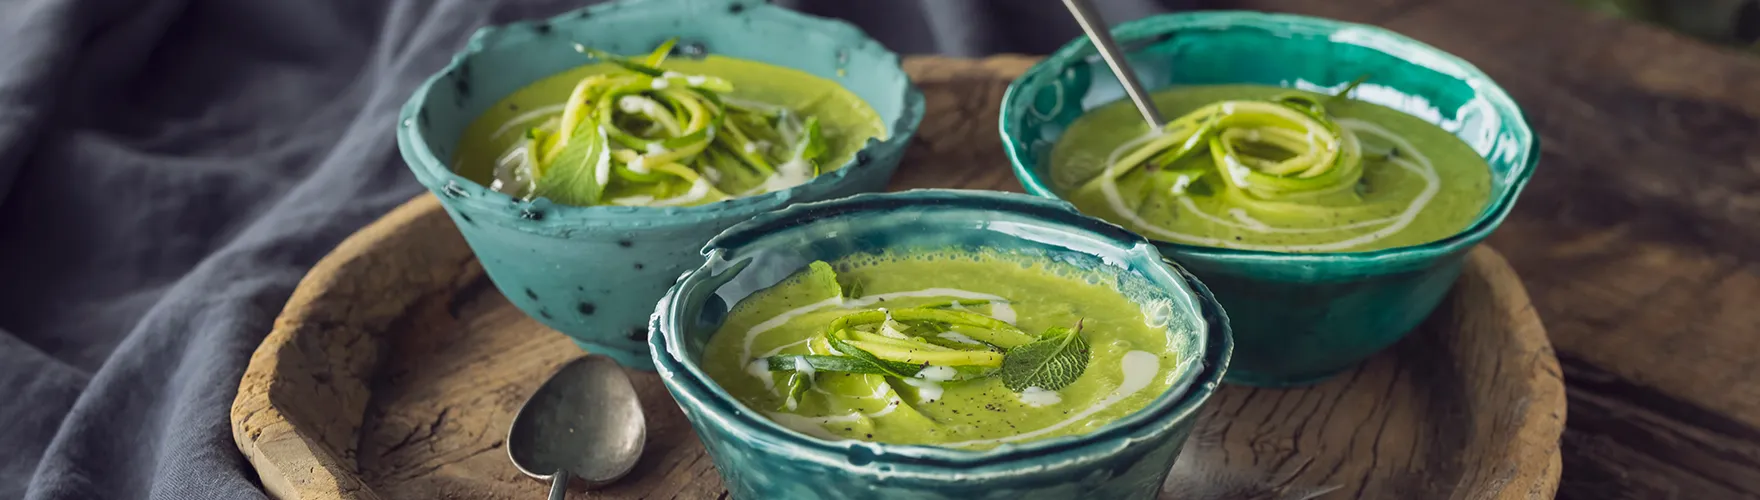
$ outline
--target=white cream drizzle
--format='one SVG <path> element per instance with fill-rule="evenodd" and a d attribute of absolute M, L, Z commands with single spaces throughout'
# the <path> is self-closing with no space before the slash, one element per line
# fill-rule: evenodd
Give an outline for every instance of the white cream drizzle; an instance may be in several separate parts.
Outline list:
<path fill-rule="evenodd" d="M 776 389 L 773 376 L 763 358 L 777 355 L 790 348 L 811 343 L 809 338 L 776 347 L 757 357 L 752 356 L 757 337 L 802 316 L 833 307 L 858 308 L 897 298 L 933 298 L 944 297 L 988 301 L 992 307 L 991 317 L 998 317 L 998 310 L 1006 312 L 1012 321 L 1014 312 L 1004 298 L 984 293 L 948 288 L 931 288 L 919 290 L 870 295 L 855 299 L 833 297 L 783 312 L 748 329 L 743 340 L 742 353 L 749 374 L 761 381 L 774 393 Z M 1160 371 L 1160 358 L 1146 351 L 1132 350 L 1123 355 L 1119 365 L 1123 375 L 1121 384 L 1104 398 L 1063 420 L 1049 426 L 1013 436 L 945 444 L 954 448 L 1032 439 L 1077 423 L 1147 388 Z M 786 413 L 764 412 L 769 418 L 785 427 L 824 439 L 837 440 L 842 438 L 825 430 L 823 426 L 882 417 L 894 411 L 901 403 L 888 383 L 882 379 L 870 399 L 888 398 L 888 405 L 872 413 L 853 412 L 841 415 L 810 417 Z M 944 395 L 943 383 L 957 377 L 957 370 L 943 366 L 928 366 L 903 382 L 915 388 L 921 401 L 926 403 L 938 400 Z M 1019 395 L 1022 402 L 1034 407 L 1054 405 L 1062 402 L 1061 394 L 1033 387 Z M 1171 313 L 1171 303 L 1145 306 L 1145 321 L 1150 322 Z M 977 342 L 969 337 L 953 332 L 943 332 L 937 336 L 963 342 Z M 812 374 L 811 366 L 797 360 L 796 371 Z M 837 396 L 813 385 L 812 391 Z"/>
<path fill-rule="evenodd" d="M 513 196 L 518 196 L 523 192 L 528 192 L 536 187 L 531 174 L 531 161 L 527 148 L 516 146 L 498 158 L 494 174 L 494 180 L 491 184 L 490 189 Z"/>
<path fill-rule="evenodd" d="M 961 343 L 976 345 L 981 344 L 981 342 L 973 338 L 957 332 L 951 331 L 939 333 L 937 337 Z"/>
<path fill-rule="evenodd" d="M 934 381 L 913 377 L 901 379 L 905 383 L 917 389 L 919 400 L 924 403 L 934 402 L 942 398 L 944 394 L 944 389 L 940 383 Z"/>
<path fill-rule="evenodd" d="M 1233 156 L 1224 156 L 1226 171 L 1235 184 L 1239 186 L 1249 186 L 1248 177 L 1251 173 L 1250 169 L 1241 163 Z"/>
<path fill-rule="evenodd" d="M 763 184 L 751 190 L 746 194 L 758 194 L 785 190 L 805 183 L 811 180 L 813 176 L 811 165 L 802 159 L 796 158 L 777 166 L 775 173 L 768 177 Z"/>
<path fill-rule="evenodd" d="M 1035 386 L 1027 388 L 1018 394 L 1018 398 L 1024 403 L 1034 408 L 1058 404 L 1062 401 L 1061 396 L 1056 392 Z"/>
<path fill-rule="evenodd" d="M 1193 179 L 1187 174 L 1179 174 L 1174 183 L 1170 189 L 1171 195 L 1178 196 L 1184 195 L 1186 191 Z"/>
<path fill-rule="evenodd" d="M 933 382 L 945 382 L 953 380 L 958 374 L 958 371 L 952 367 L 931 365 L 923 367 L 916 375 L 917 378 Z"/>
<path fill-rule="evenodd" d="M 602 188 L 608 185 L 611 173 L 611 148 L 600 148 L 601 152 L 600 159 L 596 162 L 595 169 L 595 175 L 597 180 L 597 184 Z M 602 142 L 608 133 L 603 125 L 596 127 Z"/>
<path fill-rule="evenodd" d="M 879 333 L 884 336 L 897 339 L 910 339 L 910 337 L 904 334 L 897 326 L 897 322 L 888 317 L 882 324 Z"/>
<path fill-rule="evenodd" d="M 833 297 L 783 312 L 748 329 L 743 337 L 741 358 L 747 363 L 748 373 L 764 382 L 767 387 L 774 388 L 774 379 L 767 366 L 752 363 L 754 359 L 753 352 L 758 336 L 783 325 L 794 319 L 823 309 L 840 306 L 847 309 L 864 307 L 887 300 L 902 298 L 930 298 L 947 297 L 962 299 L 989 301 L 992 305 L 992 316 L 1001 319 L 999 311 L 1005 311 L 1012 321 L 1014 313 L 1004 297 L 952 288 L 929 288 L 918 290 L 868 295 L 859 298 L 846 300 L 842 297 Z M 781 347 L 762 357 L 771 356 L 796 343 Z"/>
<path fill-rule="evenodd" d="M 666 108 L 656 101 L 645 97 L 633 95 L 626 95 L 618 99 L 618 104 L 621 110 L 629 113 L 666 114 L 670 113 Z"/>
<path fill-rule="evenodd" d="M 857 422 L 870 417 L 860 413 L 820 417 L 807 417 L 788 413 L 772 412 L 762 412 L 770 419 L 787 428 L 826 440 L 836 440 L 845 439 L 824 429 L 825 425 L 836 423 Z"/>
<path fill-rule="evenodd" d="M 864 414 L 871 418 L 879 418 L 894 412 L 902 403 L 899 399 L 891 399 L 887 405 L 880 410 Z"/>
<path fill-rule="evenodd" d="M 515 116 L 495 130 L 491 135 L 492 140 L 498 138 L 508 132 L 516 129 L 520 129 L 523 124 L 547 118 L 551 115 L 560 114 L 565 108 L 565 102 L 536 108 Z"/>
<path fill-rule="evenodd" d="M 1253 218 L 1244 209 L 1238 208 L 1230 208 L 1227 213 L 1248 228 L 1262 232 L 1271 228 L 1271 226 L 1263 222 Z"/>

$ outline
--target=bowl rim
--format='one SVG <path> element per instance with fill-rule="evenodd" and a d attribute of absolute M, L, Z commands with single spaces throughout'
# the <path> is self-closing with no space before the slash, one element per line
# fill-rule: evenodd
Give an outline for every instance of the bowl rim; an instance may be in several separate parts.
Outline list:
<path fill-rule="evenodd" d="M 1528 144 L 1506 176 L 1509 186 L 1498 198 L 1491 200 L 1471 224 L 1447 237 L 1430 242 L 1368 251 L 1326 252 L 1283 252 L 1213 247 L 1150 239 L 1157 245 L 1180 257 L 1301 266 L 1346 263 L 1395 265 L 1426 261 L 1451 253 L 1460 252 L 1486 238 L 1506 218 L 1537 167 L 1541 149 L 1540 139 L 1521 107 L 1495 81 L 1464 59 L 1415 39 L 1381 27 L 1313 16 L 1233 10 L 1221 10 L 1160 14 L 1122 23 L 1114 28 L 1114 36 L 1122 42 L 1174 33 L 1242 26 L 1273 27 L 1278 31 L 1326 34 L 1353 31 L 1361 41 L 1374 42 L 1365 46 L 1459 79 L 1475 90 L 1498 114 L 1509 118 L 1514 139 Z M 1017 179 L 1029 194 L 1062 200 L 1028 165 L 1036 161 L 1010 132 L 1010 123 L 1019 119 L 1011 104 L 1025 97 L 1023 87 L 1029 76 L 1060 69 L 1092 48 L 1085 38 L 1076 38 L 1030 67 L 1010 83 L 1003 96 L 998 125 L 1003 145 Z M 1414 55 L 1426 58 L 1426 62 L 1413 61 Z"/>
<path fill-rule="evenodd" d="M 850 463 L 851 457 L 864 453 L 874 462 L 890 460 L 894 467 L 882 473 L 890 476 L 933 475 L 953 470 L 967 479 L 1017 473 L 1016 461 L 1056 455 L 1068 462 L 1088 462 L 1110 455 L 1196 418 L 1199 409 L 1220 384 L 1232 354 L 1233 343 L 1226 315 L 1208 288 L 1177 264 L 1165 259 L 1151 242 L 1114 224 L 1079 213 L 1067 202 L 1022 194 L 962 189 L 918 189 L 892 193 L 867 193 L 826 201 L 799 204 L 740 223 L 712 239 L 703 249 L 705 265 L 684 273 L 658 305 L 651 321 L 650 350 L 663 379 L 681 406 L 692 406 L 714 417 L 717 428 L 788 449 L 796 456 L 838 468 L 862 468 L 865 464 Z M 1106 239 L 1130 256 L 1125 265 L 1158 279 L 1182 284 L 1205 327 L 1199 342 L 1201 351 L 1183 369 L 1187 374 L 1144 407 L 1088 433 L 1006 444 L 976 452 L 928 445 L 902 445 L 853 440 L 824 441 L 755 415 L 717 384 L 682 351 L 682 309 L 672 305 L 684 288 L 709 273 L 715 257 L 764 235 L 817 220 L 823 210 L 835 210 L 838 214 L 909 205 L 943 207 L 952 204 L 987 210 L 1011 210 L 1054 224 L 1089 231 Z"/>
<path fill-rule="evenodd" d="M 412 170 L 420 183 L 437 194 L 449 194 L 468 185 L 481 190 L 481 195 L 448 197 L 451 205 L 492 214 L 504 213 L 510 219 L 521 217 L 520 212 L 543 208 L 545 217 L 523 220 L 520 229 L 532 232 L 534 228 L 583 225 L 639 225 L 648 227 L 679 224 L 709 216 L 764 212 L 796 202 L 811 192 L 817 197 L 847 184 L 853 171 L 875 165 L 874 151 L 902 150 L 917 132 L 925 112 L 924 97 L 906 72 L 899 57 L 850 22 L 804 14 L 763 2 L 732 0 L 615 0 L 574 9 L 546 18 L 523 19 L 479 28 L 445 66 L 428 76 L 412 92 L 400 109 L 396 137 L 404 163 Z M 887 124 L 888 136 L 883 140 L 871 138 L 839 168 L 787 189 L 700 205 L 672 207 L 576 206 L 551 202 L 546 198 L 524 200 L 496 191 L 456 173 L 435 155 L 427 137 L 417 131 L 417 123 L 424 118 L 423 108 L 433 87 L 490 48 L 516 46 L 537 43 L 562 43 L 563 38 L 544 37 L 536 26 L 613 23 L 629 16 L 671 15 L 686 22 L 704 15 L 696 12 L 709 7 L 773 24 L 787 25 L 851 40 L 849 51 L 871 53 L 883 63 L 877 66 L 881 73 L 895 73 L 902 83 L 899 116 Z"/>

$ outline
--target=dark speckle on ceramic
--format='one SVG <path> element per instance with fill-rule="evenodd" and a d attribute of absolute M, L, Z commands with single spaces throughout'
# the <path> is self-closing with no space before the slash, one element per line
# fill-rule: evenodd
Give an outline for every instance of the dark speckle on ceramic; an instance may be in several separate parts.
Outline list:
<path fill-rule="evenodd" d="M 470 92 L 470 84 L 469 80 L 463 77 L 453 78 L 453 83 L 456 93 L 462 98 L 468 99 Z"/>
<path fill-rule="evenodd" d="M 1321 89 L 1339 86 L 1366 74 L 1371 77 L 1354 97 L 1431 118 L 1485 156 L 1493 171 L 1492 201 L 1476 223 L 1455 236 L 1431 243 L 1371 252 L 1294 254 L 1214 248 L 1156 241 L 1163 252 L 1204 280 L 1235 319 L 1236 353 L 1228 381 L 1269 387 L 1313 383 L 1347 369 L 1402 338 L 1435 308 L 1455 280 L 1467 251 L 1490 234 L 1506 216 L 1537 165 L 1539 143 L 1515 102 L 1488 77 L 1465 61 L 1412 39 L 1375 27 L 1294 15 L 1212 11 L 1155 16 L 1118 25 L 1114 31 L 1146 86 L 1156 88 L 1187 84 L 1247 83 Z M 1010 86 L 1004 98 L 1001 125 L 1005 149 L 1027 193 L 1056 198 L 1048 183 L 1048 165 L 1043 161 L 1063 131 L 1088 108 L 1124 98 L 1121 87 L 1086 40 L 1074 40 L 1035 66 Z"/>
<path fill-rule="evenodd" d="M 539 314 L 542 318 L 547 319 L 554 319 L 553 317 L 547 309 L 540 309 Z"/>
<path fill-rule="evenodd" d="M 595 308 L 594 304 L 587 302 L 579 302 L 577 305 L 577 311 L 583 315 L 590 315 L 594 314 L 596 308 Z"/>
<path fill-rule="evenodd" d="M 726 227 L 796 202 L 821 200 L 884 189 L 923 115 L 922 95 L 911 84 L 897 58 L 848 23 L 814 17 L 764 3 L 746 0 L 741 14 L 729 14 L 730 0 L 631 0 L 600 3 L 548 19 L 480 29 L 448 66 L 420 85 L 403 107 L 397 130 L 400 152 L 419 182 L 433 192 L 450 213 L 492 282 L 512 298 L 531 288 L 541 299 L 514 301 L 527 314 L 574 339 L 583 348 L 612 357 L 632 368 L 652 369 L 645 339 L 629 339 L 629 325 L 644 323 L 652 306 L 679 275 L 701 259 L 694 250 Z M 579 207 L 552 205 L 545 199 L 519 201 L 457 175 L 450 167 L 457 140 L 473 119 L 522 86 L 585 63 L 573 42 L 622 53 L 651 50 L 657 40 L 681 35 L 679 54 L 698 57 L 709 52 L 792 68 L 838 82 L 873 107 L 889 127 L 887 139 L 870 142 L 861 157 L 794 189 L 694 207 Z M 848 51 L 847 76 L 838 76 L 837 49 L 863 46 Z M 595 314 L 565 314 L 581 300 L 595 304 Z M 445 194 L 449 181 L 464 188 L 456 197 Z M 550 34 L 539 33 L 539 23 L 549 26 Z"/>
<path fill-rule="evenodd" d="M 649 328 L 645 326 L 636 326 L 638 327 L 633 327 L 629 330 L 627 335 L 630 340 L 637 341 L 646 341 L 648 336 Z"/>
<path fill-rule="evenodd" d="M 896 499 L 965 500 L 1155 499 L 1200 411 L 1227 369 L 1231 349 L 1226 318 L 1203 284 L 1176 266 L 1166 265 L 1153 244 L 1120 228 L 1076 213 L 1069 205 L 1053 200 L 989 191 L 919 190 L 900 193 L 864 194 L 826 202 L 798 205 L 743 222 L 711 240 L 702 252 L 705 262 L 679 280 L 655 309 L 649 343 L 662 380 L 691 421 L 733 498 L 892 500 Z M 706 343 L 733 304 L 757 290 L 771 286 L 811 262 L 892 249 L 970 247 L 1034 253 L 1087 266 L 1110 266 L 1143 278 L 1124 282 L 1119 291 L 1136 302 L 1169 303 L 1169 334 L 1180 357 L 1174 387 L 1137 412 L 1083 434 L 1007 445 L 982 451 L 816 439 L 782 427 L 713 387 L 699 365 Z"/>
<path fill-rule="evenodd" d="M 546 20 L 541 22 L 536 22 L 533 26 L 534 31 L 540 34 L 544 35 L 548 35 L 552 30 L 551 25 Z"/>
<path fill-rule="evenodd" d="M 739 14 L 745 11 L 746 6 L 741 3 L 736 2 L 732 3 L 728 7 L 728 12 L 731 14 Z"/>
<path fill-rule="evenodd" d="M 538 294 L 534 290 L 530 288 L 526 288 L 524 291 L 526 296 L 532 300 L 538 300 L 539 298 Z"/>

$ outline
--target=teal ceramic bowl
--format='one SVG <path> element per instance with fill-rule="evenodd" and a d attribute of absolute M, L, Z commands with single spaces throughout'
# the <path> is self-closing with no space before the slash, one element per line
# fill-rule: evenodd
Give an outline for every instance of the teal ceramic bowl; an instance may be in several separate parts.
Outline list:
<path fill-rule="evenodd" d="M 625 366 L 651 369 L 647 348 L 647 317 L 677 275 L 701 263 L 697 250 L 714 235 L 737 222 L 800 201 L 821 200 L 884 189 L 923 115 L 922 97 L 899 66 L 899 58 L 849 24 L 799 14 L 755 0 L 631 0 L 596 5 L 552 18 L 481 29 L 446 67 L 421 85 L 402 108 L 397 134 L 402 155 L 418 180 L 438 197 L 495 285 L 522 311 L 575 340 L 582 348 L 612 357 Z M 718 54 L 796 69 L 837 82 L 870 104 L 890 127 L 886 141 L 871 140 L 855 159 L 838 169 L 792 189 L 694 207 L 580 207 L 557 205 L 542 198 L 526 203 L 455 174 L 451 160 L 464 129 L 486 109 L 514 91 L 546 77 L 590 62 L 572 48 L 576 42 L 616 53 L 645 53 L 671 37 L 680 37 L 681 55 Z"/>
<path fill-rule="evenodd" d="M 735 499 L 989 499 L 1152 498 L 1166 477 L 1202 406 L 1226 370 L 1231 348 L 1227 319 L 1204 286 L 1175 266 L 1168 266 L 1153 244 L 1114 225 L 1079 214 L 1065 203 L 1022 195 L 982 191 L 920 190 L 899 193 L 858 195 L 833 201 L 802 204 L 737 225 L 704 246 L 702 266 L 683 276 L 655 310 L 650 345 L 662 379 L 692 423 Z M 1005 252 L 1059 260 L 1088 268 L 1111 267 L 1119 272 L 1121 293 L 1135 301 L 1167 300 L 1174 306 L 1168 334 L 1181 355 L 1178 383 L 1140 411 L 1087 434 L 997 447 L 986 451 L 824 440 L 786 429 L 742 405 L 708 377 L 699 365 L 706 343 L 733 306 L 754 292 L 774 285 L 811 262 L 877 252 L 948 248 Z"/>
<path fill-rule="evenodd" d="M 1336 89 L 1366 73 L 1373 76 L 1354 96 L 1422 117 L 1457 135 L 1487 159 L 1493 171 L 1490 202 L 1467 229 L 1436 242 L 1371 252 L 1295 254 L 1213 248 L 1157 241 L 1159 248 L 1209 285 L 1230 315 L 1237 346 L 1228 382 L 1277 387 L 1312 383 L 1342 371 L 1399 340 L 1435 308 L 1457 277 L 1467 250 L 1490 234 L 1508 214 L 1538 161 L 1538 141 L 1515 102 L 1487 76 L 1463 60 L 1406 37 L 1375 27 L 1301 16 L 1243 12 L 1198 12 L 1157 16 L 1119 25 L 1114 32 L 1145 85 L 1152 89 L 1182 85 L 1251 83 L 1323 91 Z M 1058 198 L 1049 185 L 1049 152 L 1067 126 L 1089 109 L 1117 101 L 1125 94 L 1087 40 L 1078 38 L 1038 64 L 1010 86 L 1001 111 L 1001 134 L 1017 175 L 1029 193 Z"/>

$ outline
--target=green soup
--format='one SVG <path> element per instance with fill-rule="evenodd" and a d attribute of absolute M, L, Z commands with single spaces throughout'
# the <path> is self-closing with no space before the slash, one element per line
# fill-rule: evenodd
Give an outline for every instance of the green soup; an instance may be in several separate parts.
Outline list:
<path fill-rule="evenodd" d="M 1148 137 L 1148 128 L 1127 100 L 1094 109 L 1072 123 L 1051 152 L 1051 188 L 1086 213 L 1098 216 L 1154 239 L 1203 246 L 1285 252 L 1345 252 L 1368 251 L 1426 243 L 1454 235 L 1472 223 L 1487 204 L 1492 176 L 1485 160 L 1458 137 L 1422 119 L 1375 104 L 1276 87 L 1249 85 L 1180 87 L 1155 93 L 1154 100 L 1169 117 L 1193 113 L 1220 101 L 1267 100 L 1279 95 L 1300 95 L 1294 103 L 1323 102 L 1324 114 L 1361 149 L 1361 177 L 1342 189 L 1284 199 L 1263 199 L 1248 191 L 1247 174 L 1261 175 L 1297 153 L 1257 145 L 1261 130 L 1284 132 L 1269 127 L 1228 135 L 1231 151 L 1244 152 L 1257 146 L 1266 159 L 1249 165 L 1203 151 L 1207 144 L 1193 144 L 1199 150 L 1171 164 L 1139 168 L 1118 177 L 1111 187 L 1093 180 Z M 1235 120 L 1238 125 L 1266 126 L 1255 118 Z M 1265 180 L 1281 182 L 1304 174 L 1290 173 Z M 1305 138 L 1291 131 L 1284 138 L 1299 145 Z M 1224 103 L 1217 115 L 1233 111 Z M 1313 142 L 1316 135 L 1309 133 L 1304 140 Z"/>
<path fill-rule="evenodd" d="M 1017 256 L 938 253 L 907 256 L 860 256 L 835 264 L 843 292 L 816 271 L 801 272 L 738 303 L 708 343 L 703 364 L 708 375 L 742 403 L 784 426 L 816 437 L 974 448 L 1087 433 L 1146 406 L 1174 385 L 1178 362 L 1166 324 L 1171 304 L 1140 306 L 1116 291 L 1118 276 Z M 883 346 L 914 344 L 920 347 L 896 351 L 906 376 L 836 368 L 818 369 L 790 359 L 791 355 L 853 356 L 857 350 L 886 356 Z M 865 315 L 877 322 L 844 330 L 843 338 L 862 340 L 835 345 L 827 341 L 840 322 Z M 964 355 L 1002 361 L 1000 366 L 970 366 L 945 359 Z M 981 318 L 968 323 L 925 321 L 925 314 Z M 1035 358 L 1025 351 L 1046 352 L 1043 346 L 1065 346 L 1062 357 Z M 999 331 L 1017 329 L 1029 338 L 1004 342 Z M 1086 367 L 1071 371 L 1070 357 L 1086 359 Z M 1027 346 L 1000 346 L 1029 340 Z"/>
<path fill-rule="evenodd" d="M 728 167 L 718 170 L 686 161 L 688 168 L 709 178 L 707 185 L 725 191 L 727 196 L 707 197 L 687 190 L 696 185 L 681 183 L 685 188 L 657 192 L 650 185 L 606 183 L 597 199 L 579 202 L 551 199 L 566 204 L 693 205 L 784 189 L 803 183 L 817 175 L 840 167 L 858 154 L 869 138 L 886 139 L 886 127 L 877 112 L 862 99 L 832 81 L 797 70 L 740 59 L 712 55 L 701 59 L 668 58 L 653 68 L 666 71 L 675 89 L 713 77 L 731 84 L 732 90 L 719 95 L 722 102 L 769 110 L 784 110 L 797 116 L 816 118 L 824 150 L 812 168 L 795 168 L 783 161 L 772 162 L 776 173 L 739 185 Z M 473 121 L 465 131 L 454 160 L 454 170 L 467 178 L 517 196 L 528 194 L 512 188 L 502 189 L 509 179 L 496 169 L 513 152 L 523 147 L 535 127 L 556 123 L 577 84 L 587 77 L 630 72 L 612 63 L 594 63 L 547 77 L 510 94 Z M 730 135 L 728 123 L 717 123 L 704 130 L 707 138 Z M 607 141 L 614 153 L 651 154 L 655 150 L 633 150 L 626 144 Z M 758 144 L 785 156 L 787 147 L 750 137 L 746 144 Z M 684 111 L 674 106 L 658 110 L 662 114 L 678 114 L 681 121 L 686 119 Z M 747 146 L 745 153 L 759 153 L 758 148 Z M 641 176 L 659 175 L 637 168 Z M 652 88 L 657 92 L 665 88 L 662 82 Z M 622 175 L 624 161 L 616 167 Z"/>

